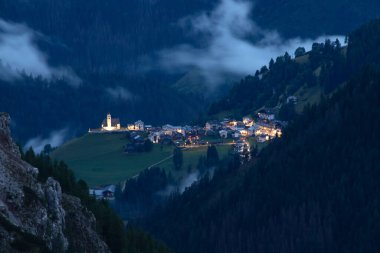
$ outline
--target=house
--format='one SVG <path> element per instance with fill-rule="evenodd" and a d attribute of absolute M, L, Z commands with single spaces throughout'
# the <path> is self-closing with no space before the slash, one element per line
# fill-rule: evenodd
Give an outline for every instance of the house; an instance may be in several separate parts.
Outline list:
<path fill-rule="evenodd" d="M 159 142 L 161 138 L 161 133 L 159 132 L 155 132 L 151 133 L 148 137 L 148 138 L 151 142 L 155 144 L 159 143 Z"/>
<path fill-rule="evenodd" d="M 248 130 L 252 132 L 254 134 L 260 127 L 260 125 L 258 124 L 254 124 L 254 125 L 248 128 Z"/>
<path fill-rule="evenodd" d="M 243 130 L 239 130 L 239 131 L 241 135 L 241 136 L 246 137 L 252 136 L 254 132 L 252 130 L 248 129 L 241 129 Z"/>
<path fill-rule="evenodd" d="M 254 123 L 253 119 L 251 117 L 247 116 L 245 117 L 243 117 L 243 124 L 248 127 L 251 127 Z"/>
<path fill-rule="evenodd" d="M 185 132 L 182 128 L 181 126 L 173 126 L 169 124 L 167 124 L 163 126 L 162 129 L 165 135 L 172 135 L 176 132 L 177 133 L 179 133 L 183 135 L 185 134 Z"/>
<path fill-rule="evenodd" d="M 289 96 L 287 99 L 287 104 L 292 103 L 293 104 L 297 104 L 297 97 L 295 96 Z"/>
<path fill-rule="evenodd" d="M 237 141 L 235 145 L 234 146 L 234 151 L 235 153 L 239 153 L 241 154 L 245 152 L 250 152 L 250 146 L 248 142 L 242 141 Z"/>
<path fill-rule="evenodd" d="M 235 130 L 240 131 L 245 129 L 246 127 L 242 122 L 238 122 L 235 127 Z"/>
<path fill-rule="evenodd" d="M 270 121 L 275 119 L 275 115 L 266 110 L 260 110 L 258 113 L 258 117 L 263 120 L 268 120 Z"/>
<path fill-rule="evenodd" d="M 214 130 L 214 131 L 219 129 L 220 128 L 220 124 L 219 122 L 214 120 L 215 121 L 210 121 L 206 122 L 205 129 L 207 131 Z"/>
<path fill-rule="evenodd" d="M 94 197 L 99 200 L 102 199 L 107 199 L 105 200 L 113 199 L 115 194 L 116 186 L 114 185 L 110 185 L 106 186 L 97 188 L 93 188 L 89 189 L 89 195 Z"/>
<path fill-rule="evenodd" d="M 220 130 L 219 133 L 220 137 L 225 139 L 228 138 L 228 131 L 226 130 Z"/>
<path fill-rule="evenodd" d="M 135 125 L 133 124 L 129 124 L 128 123 L 127 128 L 129 131 L 134 131 L 135 129 Z"/>
<path fill-rule="evenodd" d="M 112 118 L 110 113 L 108 113 L 106 119 L 104 119 L 101 125 L 101 129 L 105 131 L 109 131 L 120 130 L 121 126 L 120 124 L 120 120 L 117 118 Z"/>
<path fill-rule="evenodd" d="M 140 120 L 139 120 L 135 122 L 134 125 L 135 130 L 140 131 L 144 131 L 144 122 Z"/>
<path fill-rule="evenodd" d="M 188 125 L 185 126 L 181 129 L 183 130 L 185 135 L 192 135 L 196 133 L 193 128 L 194 127 L 192 127 Z"/>
<path fill-rule="evenodd" d="M 235 131 L 234 133 L 233 131 L 232 137 L 236 139 L 240 138 L 241 137 L 241 133 L 239 131 Z"/>
<path fill-rule="evenodd" d="M 229 120 L 227 123 L 226 127 L 227 127 L 232 130 L 236 130 L 236 127 L 238 123 L 236 120 Z"/>
<path fill-rule="evenodd" d="M 257 142 L 262 143 L 270 140 L 269 136 L 262 134 L 260 135 L 259 135 L 256 137 L 257 141 Z"/>

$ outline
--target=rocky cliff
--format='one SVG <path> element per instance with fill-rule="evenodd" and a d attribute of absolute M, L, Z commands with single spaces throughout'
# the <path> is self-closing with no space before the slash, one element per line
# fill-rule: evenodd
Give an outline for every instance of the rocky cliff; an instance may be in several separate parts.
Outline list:
<path fill-rule="evenodd" d="M 0 252 L 110 252 L 108 247 L 95 231 L 96 221 L 94 215 L 83 206 L 78 198 L 63 194 L 59 183 L 50 177 L 43 185 L 37 181 L 38 169 L 33 167 L 22 160 L 19 150 L 10 137 L 10 116 L 5 113 L 0 113 Z"/>

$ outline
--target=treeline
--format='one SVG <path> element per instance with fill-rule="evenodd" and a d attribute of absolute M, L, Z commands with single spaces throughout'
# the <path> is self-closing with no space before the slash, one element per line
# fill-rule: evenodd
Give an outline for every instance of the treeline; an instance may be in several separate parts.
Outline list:
<path fill-rule="evenodd" d="M 168 175 L 164 170 L 157 167 L 145 170 L 138 175 L 138 176 L 127 181 L 123 192 L 119 191 L 116 194 L 116 199 L 113 207 L 122 218 L 131 221 L 136 220 L 149 214 L 159 206 L 163 204 L 167 196 L 165 191 L 172 183 L 174 186 L 174 180 L 170 174 Z"/>
<path fill-rule="evenodd" d="M 150 215 L 162 207 L 165 206 L 168 200 L 182 193 L 186 187 L 190 187 L 189 182 L 201 180 L 203 178 L 208 178 L 212 177 L 216 167 L 222 164 L 227 164 L 231 163 L 234 168 L 239 164 L 239 161 L 235 161 L 235 157 L 228 157 L 220 161 L 218 152 L 215 146 L 209 146 L 207 150 L 206 156 L 200 156 L 197 164 L 195 168 L 189 167 L 183 167 L 182 152 L 178 147 L 174 149 L 172 170 L 156 167 L 144 170 L 137 176 L 126 181 L 123 191 L 117 189 L 115 196 L 115 201 L 112 207 L 122 217 L 132 223 L 136 222 Z M 172 175 L 174 171 L 175 176 Z"/>
<path fill-rule="evenodd" d="M 82 132 L 91 127 L 96 127 L 105 113 L 110 112 L 123 118 L 134 120 L 140 118 L 153 124 L 189 122 L 197 119 L 211 101 L 200 95 L 181 95 L 169 86 L 176 82 L 181 76 L 151 71 L 142 71 L 152 63 L 144 60 L 150 57 L 155 58 L 155 53 L 161 49 L 184 43 L 195 45 L 201 45 L 205 38 L 193 38 L 177 24 L 181 18 L 201 12 L 201 10 L 211 11 L 219 1 L 195 0 L 191 1 L 183 0 L 144 1 L 138 0 L 80 1 L 38 0 L 34 1 L 12 0 L 0 0 L 0 18 L 10 21 L 24 24 L 45 35 L 37 37 L 35 42 L 48 57 L 49 64 L 53 66 L 70 66 L 83 81 L 83 87 L 76 89 L 64 85 L 64 81 L 55 81 L 51 82 L 29 77 L 11 82 L 0 81 L 0 108 L 12 114 L 16 124 L 13 131 L 19 140 L 24 142 L 29 138 L 38 136 L 42 129 L 49 131 L 61 129 L 67 126 L 74 132 Z M 262 27 L 274 28 L 286 36 L 294 36 L 295 27 L 300 28 L 295 36 L 316 36 L 322 33 L 334 34 L 362 22 L 367 17 L 377 15 L 380 5 L 377 1 L 366 0 L 356 4 L 351 1 L 326 1 L 312 2 L 304 0 L 297 0 L 290 4 L 282 3 L 273 4 L 273 1 L 257 1 L 253 13 Z M 242 94 L 252 101 L 275 103 L 276 98 L 271 97 L 273 89 L 250 88 Z M 296 85 L 304 81 L 309 84 L 314 82 L 310 70 L 304 78 L 292 80 L 289 79 L 299 66 L 279 63 L 274 68 L 282 69 L 281 65 L 288 65 L 278 77 L 284 76 L 289 83 Z M 116 89 L 120 86 L 126 88 L 120 99 L 108 96 L 107 88 Z M 255 86 L 255 77 L 249 77 L 242 81 L 241 88 Z M 216 112 L 230 107 L 225 100 L 214 105 L 212 111 Z M 244 112 L 256 106 L 244 99 L 240 107 Z M 275 94 L 280 94 L 284 84 L 278 84 Z M 311 4 L 314 6 L 312 15 L 307 7 Z M 335 13 L 344 4 L 344 11 Z M 255 96 L 248 97 L 255 92 L 263 95 Z M 265 81 L 269 86 L 274 85 L 270 80 Z M 326 15 L 323 19 L 311 17 Z M 237 101 L 232 95 L 232 104 Z M 288 15 L 278 15 L 284 11 Z M 327 24 L 316 23 L 323 21 Z"/>
<path fill-rule="evenodd" d="M 303 115 L 297 117 L 285 132 L 283 138 L 274 140 L 267 148 L 262 151 L 255 165 L 242 175 L 241 170 L 220 170 L 211 181 L 204 180 L 180 196 L 173 199 L 168 206 L 146 221 L 145 226 L 179 253 L 192 252 L 341 252 L 379 252 L 380 218 L 380 176 L 379 172 L 380 154 L 379 133 L 380 121 L 380 66 L 379 55 L 380 37 L 378 31 L 380 27 L 380 21 L 375 21 L 352 34 L 350 38 L 350 58 L 356 60 L 357 71 L 348 83 L 336 91 L 331 98 L 322 98 L 321 104 L 306 107 Z M 374 46 L 371 50 L 368 45 Z"/>
<path fill-rule="evenodd" d="M 70 0 L 64 2 L 57 0 L 39 0 L 31 2 L 18 0 L 0 0 L 1 18 L 14 22 L 25 23 L 33 29 L 40 32 L 49 37 L 47 40 L 40 40 L 39 44 L 50 57 L 51 64 L 70 65 L 75 71 L 101 74 L 110 73 L 137 74 L 139 66 L 143 57 L 150 55 L 160 49 L 165 48 L 188 41 L 184 31 L 176 24 L 181 18 L 204 9 L 209 9 L 214 4 L 204 0 L 190 1 L 182 0 L 178 1 L 166 0 L 162 1 L 116 0 L 96 0 L 89 2 Z"/>
<path fill-rule="evenodd" d="M 89 196 L 89 189 L 86 183 L 82 180 L 77 181 L 73 172 L 68 168 L 66 164 L 62 162 L 52 161 L 50 157 L 46 155 L 36 155 L 32 149 L 22 153 L 22 159 L 39 169 L 38 180 L 45 183 L 48 177 L 52 177 L 60 183 L 63 192 L 80 198 L 82 204 L 92 212 L 96 218 L 96 229 L 98 233 L 107 244 L 112 252 L 153 253 L 166 253 L 171 252 L 164 245 L 155 241 L 147 234 L 130 226 L 125 227 L 119 216 L 111 209 L 106 201 L 98 201 Z M 81 252 L 81 249 L 70 248 L 71 251 L 76 251 Z"/>
<path fill-rule="evenodd" d="M 297 59 L 291 58 L 287 52 L 284 56 L 277 57 L 276 60 L 271 59 L 268 66 L 264 66 L 252 76 L 247 76 L 238 83 L 234 85 L 226 97 L 212 104 L 209 111 L 210 116 L 216 114 L 222 111 L 233 111 L 236 117 L 240 117 L 252 113 L 263 106 L 272 107 L 280 106 L 284 111 L 287 105 L 287 98 L 293 95 L 302 88 L 309 88 L 317 86 L 321 88 L 326 96 L 329 94 L 346 80 L 350 73 L 347 63 L 353 59 L 346 57 L 346 49 L 341 46 L 342 42 L 326 40 L 325 43 L 314 43 L 311 51 L 306 53 L 304 49 L 300 48 L 296 50 Z"/>
<path fill-rule="evenodd" d="M 68 0 L 64 2 L 57 0 L 37 0 L 32 2 L 20 0 L 0 0 L 1 18 L 12 21 L 26 24 L 50 38 L 39 42 L 50 57 L 51 63 L 55 64 L 59 63 L 72 66 L 76 71 L 96 73 L 134 73 L 139 62 L 138 57 L 149 55 L 160 49 L 183 43 L 201 44 L 202 40 L 192 39 L 187 32 L 178 25 L 178 21 L 183 18 L 204 11 L 211 11 L 219 1 L 195 0 L 191 1 L 181 0 L 144 1 L 134 0 L 125 1 L 117 0 L 83 2 Z M 286 37 L 316 37 L 322 34 L 345 34 L 372 18 L 377 17 L 380 12 L 380 4 L 374 0 L 350 1 L 341 0 L 329 1 L 298 0 L 290 2 L 279 3 L 275 0 L 263 1 L 257 1 L 247 0 L 255 4 L 252 16 L 262 28 L 276 30 Z"/>
<path fill-rule="evenodd" d="M 147 77 L 135 78 L 123 75 L 92 75 L 85 77 L 82 85 L 78 87 L 72 87 L 62 80 L 52 81 L 47 81 L 37 78 L 26 76 L 22 79 L 16 80 L 11 84 L 0 80 L 0 106 L 1 110 L 9 112 L 12 116 L 14 124 L 13 129 L 15 136 L 19 141 L 26 142 L 29 138 L 41 135 L 41 129 L 46 136 L 52 131 L 68 128 L 72 134 L 76 132 L 82 133 L 91 128 L 98 128 L 108 112 L 112 113 L 112 117 L 119 117 L 124 126 L 128 123 L 132 123 L 140 119 L 148 123 L 156 125 L 168 123 L 177 124 L 196 118 L 202 108 L 203 98 L 192 96 L 179 96 L 177 92 L 165 84 L 165 78 L 160 75 Z"/>

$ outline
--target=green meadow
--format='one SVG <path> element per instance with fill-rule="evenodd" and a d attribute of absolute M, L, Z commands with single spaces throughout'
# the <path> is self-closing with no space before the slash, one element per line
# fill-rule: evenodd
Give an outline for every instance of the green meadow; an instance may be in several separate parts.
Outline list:
<path fill-rule="evenodd" d="M 90 186 L 94 186 L 121 182 L 136 175 L 143 170 L 155 164 L 160 163 L 157 166 L 164 168 L 168 171 L 172 170 L 173 164 L 171 156 L 173 152 L 173 146 L 166 146 L 154 145 L 153 151 L 145 153 L 125 154 L 122 147 L 128 143 L 125 134 L 117 133 L 111 133 L 109 134 L 87 134 L 79 138 L 73 140 L 60 147 L 51 154 L 52 158 L 58 160 L 63 160 L 74 171 L 77 178 L 85 180 Z M 201 147 L 199 148 L 184 150 L 183 155 L 184 159 L 182 168 L 184 170 L 191 166 L 195 168 L 201 155 L 206 155 L 207 147 Z M 222 157 L 228 153 L 230 146 L 218 146 L 219 156 Z"/>

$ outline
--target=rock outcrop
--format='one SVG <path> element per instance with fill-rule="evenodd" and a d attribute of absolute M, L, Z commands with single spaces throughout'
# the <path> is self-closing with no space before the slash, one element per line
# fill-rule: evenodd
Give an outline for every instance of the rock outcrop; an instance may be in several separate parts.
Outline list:
<path fill-rule="evenodd" d="M 75 251 L 86 252 L 110 252 L 108 247 L 96 232 L 95 227 L 96 221 L 94 215 L 81 205 L 80 199 L 62 193 L 60 184 L 50 177 L 44 184 L 37 182 L 38 170 L 22 160 L 19 150 L 10 137 L 10 116 L 5 113 L 0 113 L 0 252 L 71 252 Z"/>

